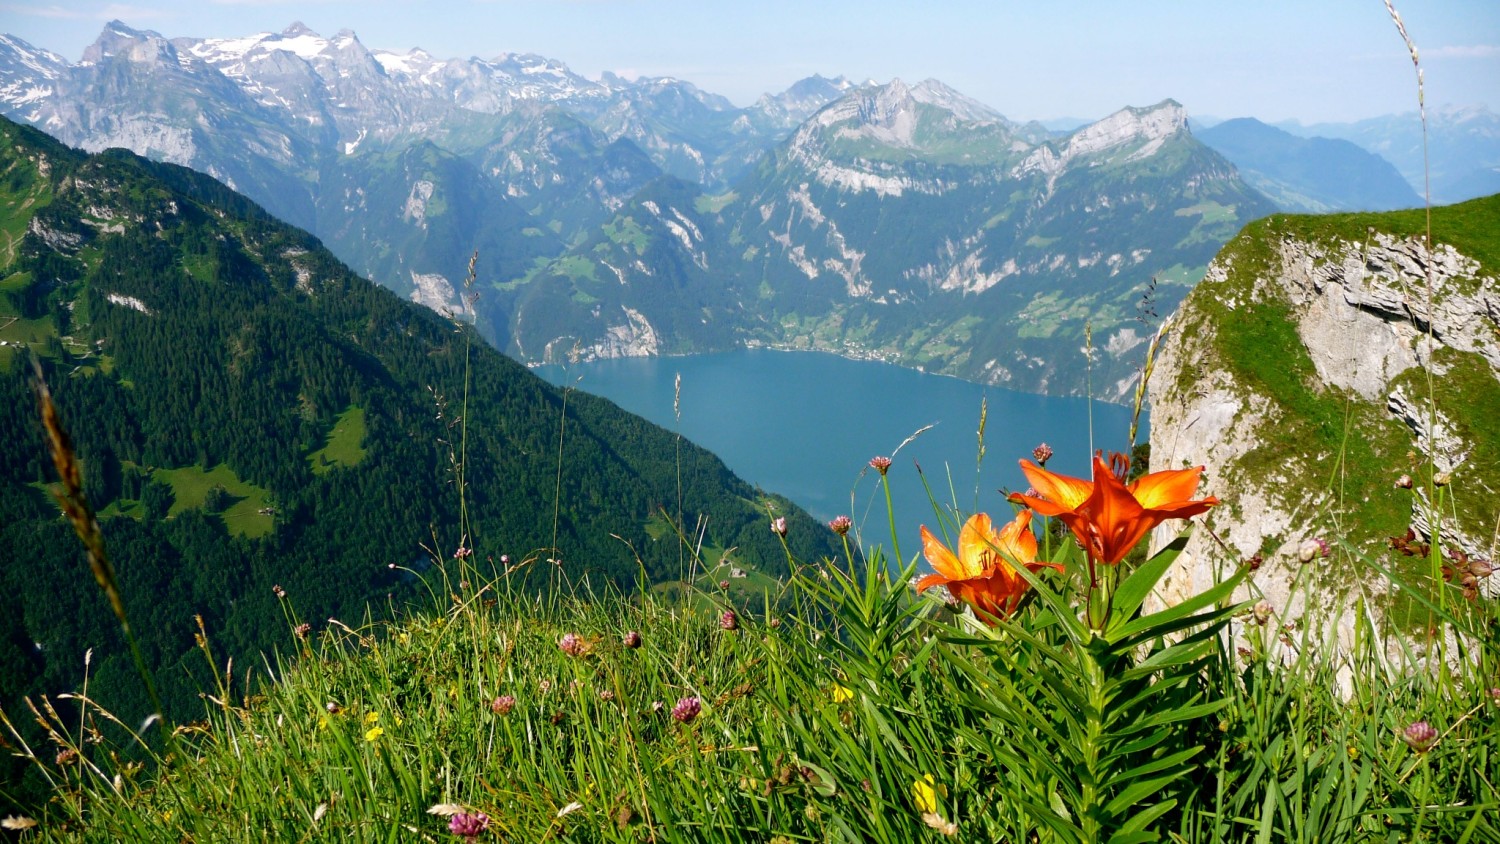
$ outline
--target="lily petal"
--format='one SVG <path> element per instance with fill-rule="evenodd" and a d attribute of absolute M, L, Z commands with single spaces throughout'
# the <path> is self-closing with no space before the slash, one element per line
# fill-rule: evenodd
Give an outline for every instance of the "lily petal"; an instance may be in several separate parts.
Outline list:
<path fill-rule="evenodd" d="M 920 593 L 931 587 L 949 584 L 952 579 L 936 573 L 923 576 L 914 583 L 915 592 Z"/>
<path fill-rule="evenodd" d="M 999 538 L 988 515 L 983 513 L 978 513 L 969 518 L 960 531 L 958 546 L 958 559 L 964 578 L 975 578 L 989 575 L 994 569 L 998 555 Z"/>
<path fill-rule="evenodd" d="M 938 539 L 923 524 L 920 528 L 924 556 L 935 571 L 949 579 L 962 579 L 967 576 L 959 562 L 951 550 Z"/>
<path fill-rule="evenodd" d="M 1024 459 L 1019 461 L 1020 467 L 1030 483 L 1046 501 L 1056 508 L 1073 511 L 1088 499 L 1092 491 L 1093 484 L 1081 479 L 1055 474 Z M 1047 513 L 1040 507 L 1034 507 L 1044 515 L 1055 515 L 1058 513 Z M 1029 502 L 1031 498 L 1023 496 Z"/>
<path fill-rule="evenodd" d="M 1023 508 L 1012 521 L 1008 523 L 999 531 L 996 546 L 1011 565 L 1020 564 L 1029 564 L 1035 560 L 1038 550 L 1037 540 L 1031 530 L 1032 510 Z"/>
<path fill-rule="evenodd" d="M 1142 507 L 1149 509 L 1157 509 L 1172 504 L 1177 504 L 1190 500 L 1196 489 L 1204 467 L 1200 466 L 1193 468 L 1160 471 L 1147 474 L 1130 484 L 1129 490 Z"/>

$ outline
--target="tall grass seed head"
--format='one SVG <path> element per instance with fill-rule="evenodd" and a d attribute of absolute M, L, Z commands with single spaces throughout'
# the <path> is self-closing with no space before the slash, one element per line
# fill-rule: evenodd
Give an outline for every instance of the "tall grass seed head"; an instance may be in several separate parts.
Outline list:
<path fill-rule="evenodd" d="M 955 823 L 947 821 L 940 815 L 935 812 L 929 812 L 922 815 L 923 822 L 929 827 L 935 830 L 940 834 L 946 837 L 953 837 L 957 835 L 958 829 Z"/>

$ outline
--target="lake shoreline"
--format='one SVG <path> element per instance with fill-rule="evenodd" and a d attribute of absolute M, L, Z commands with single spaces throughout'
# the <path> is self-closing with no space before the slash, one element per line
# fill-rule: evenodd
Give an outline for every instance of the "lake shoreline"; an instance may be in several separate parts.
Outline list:
<path fill-rule="evenodd" d="M 867 461 L 877 455 L 897 457 L 889 474 L 903 552 L 920 547 L 918 526 L 954 520 L 953 512 L 1009 511 L 1002 490 L 1026 488 L 1017 461 L 1045 440 L 1058 455 L 1048 467 L 1077 476 L 1088 472 L 1090 414 L 1097 443 L 1122 449 L 1129 422 L 1130 409 L 1105 402 L 1081 398 L 1041 396 L 891 364 L 802 349 L 757 348 L 688 355 L 615 358 L 568 365 L 549 364 L 533 370 L 550 382 L 601 396 L 718 454 L 735 473 L 757 487 L 785 495 L 823 521 L 845 513 L 873 529 L 870 539 L 890 541 L 884 494 Z M 985 456 L 980 461 L 978 429 L 982 405 L 986 410 Z"/>

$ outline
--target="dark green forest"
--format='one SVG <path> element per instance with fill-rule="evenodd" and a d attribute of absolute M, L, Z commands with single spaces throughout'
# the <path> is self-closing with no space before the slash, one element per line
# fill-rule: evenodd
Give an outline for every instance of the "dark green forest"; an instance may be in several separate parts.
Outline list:
<path fill-rule="evenodd" d="M 82 548 L 45 490 L 53 474 L 42 440 L 29 360 L 36 355 L 75 445 L 136 633 L 174 721 L 200 717 L 209 668 L 194 644 L 199 616 L 221 661 L 233 658 L 236 672 L 259 671 L 263 653 L 294 647 L 289 614 L 319 629 L 331 618 L 355 621 L 400 611 L 422 588 L 411 571 L 425 571 L 466 543 L 483 570 L 509 555 L 518 589 L 541 589 L 560 576 L 625 589 L 681 577 L 683 554 L 676 535 L 660 529 L 663 514 L 708 529 L 705 543 L 773 576 L 785 573 L 785 551 L 767 526 L 767 507 L 789 517 L 791 550 L 802 560 L 832 552 L 832 535 L 786 501 L 749 487 L 712 455 L 596 397 L 559 391 L 486 345 L 471 328 L 401 299 L 350 272 L 308 234 L 283 224 L 212 178 L 115 150 L 88 157 L 27 128 L 0 121 L 0 418 L 0 584 L 11 608 L 0 616 L 0 704 L 16 723 L 26 723 L 23 696 L 76 690 L 90 648 L 89 696 L 136 724 L 151 710 L 106 602 L 89 575 Z M 363 435 L 336 451 L 331 434 L 337 419 L 358 409 Z M 461 536 L 456 466 L 463 461 L 472 537 Z M 192 492 L 193 479 L 231 477 L 235 479 Z M 5 771 L 13 793 L 19 768 Z"/>

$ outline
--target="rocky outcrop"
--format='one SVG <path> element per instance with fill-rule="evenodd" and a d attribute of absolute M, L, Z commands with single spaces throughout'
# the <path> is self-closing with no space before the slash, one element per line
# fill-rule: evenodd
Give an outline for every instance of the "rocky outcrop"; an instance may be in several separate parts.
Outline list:
<path fill-rule="evenodd" d="M 1187 113 L 1181 105 L 1170 99 L 1149 108 L 1124 108 L 1074 133 L 1058 149 L 1052 144 L 1040 145 L 1014 168 L 1013 176 L 1018 178 L 1030 172 L 1040 172 L 1051 178 L 1062 172 L 1075 160 L 1116 150 L 1129 152 L 1130 160 L 1145 158 L 1156 152 L 1169 137 L 1188 130 Z"/>
<path fill-rule="evenodd" d="M 621 306 L 624 322 L 605 327 L 600 335 L 585 347 L 576 337 L 558 337 L 545 344 L 541 359 L 541 363 L 586 362 L 605 359 L 654 356 L 660 353 L 660 342 L 656 330 L 639 311 Z"/>
<path fill-rule="evenodd" d="M 1459 419 L 1443 409 L 1466 405 L 1453 396 L 1458 390 L 1500 393 L 1500 308 L 1494 272 L 1448 244 L 1428 252 L 1420 238 L 1381 232 L 1379 215 L 1364 216 L 1376 224 L 1355 241 L 1348 225 L 1319 230 L 1305 218 L 1255 223 L 1220 253 L 1200 286 L 1185 300 L 1150 383 L 1152 467 L 1207 466 L 1202 492 L 1219 496 L 1224 504 L 1203 518 L 1157 596 L 1165 603 L 1181 602 L 1247 562 L 1260 568 L 1240 596 L 1267 600 L 1283 623 L 1317 622 L 1323 643 L 1348 645 L 1360 612 L 1379 610 L 1392 587 L 1372 572 L 1329 571 L 1304 549 L 1308 539 L 1328 537 L 1389 567 L 1398 563 L 1386 540 L 1410 527 L 1419 542 L 1432 538 L 1422 477 L 1463 478 L 1468 482 L 1463 508 L 1449 495 L 1441 530 L 1444 547 L 1475 557 L 1491 555 L 1495 508 L 1488 480 L 1469 469 L 1475 451 L 1500 436 L 1490 419 Z M 1272 346 L 1298 379 L 1262 377 L 1246 360 L 1268 350 L 1234 346 L 1248 336 Z M 1405 524 L 1360 524 L 1350 516 L 1385 503 L 1387 511 L 1400 514 L 1410 501 L 1411 516 Z M 1308 420 L 1310 401 L 1342 411 L 1342 421 Z M 1366 448 L 1383 459 L 1379 465 L 1362 465 L 1351 457 Z M 1157 548 L 1174 538 L 1178 525 L 1167 525 L 1152 538 Z M 1423 369 L 1432 373 L 1439 408 L 1429 402 Z M 1314 425 L 1324 426 L 1323 439 L 1304 434 Z M 1492 595 L 1496 584 L 1485 581 L 1478 588 Z"/>

